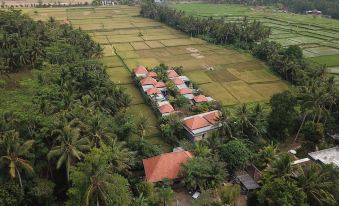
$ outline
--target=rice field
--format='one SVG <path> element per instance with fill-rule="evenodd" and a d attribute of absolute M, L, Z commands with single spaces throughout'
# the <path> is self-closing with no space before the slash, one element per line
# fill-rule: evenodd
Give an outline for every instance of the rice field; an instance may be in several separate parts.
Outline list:
<path fill-rule="evenodd" d="M 132 82 L 131 73 L 136 66 L 143 65 L 150 68 L 164 63 L 170 66 L 183 66 L 185 74 L 200 87 L 204 93 L 223 103 L 225 106 L 251 102 L 257 102 L 268 101 L 272 95 L 288 89 L 288 85 L 270 72 L 263 62 L 257 60 L 248 54 L 210 44 L 200 39 L 190 37 L 174 29 L 155 21 L 139 17 L 139 7 L 115 6 L 113 7 L 81 8 L 47 9 L 25 9 L 24 12 L 39 20 L 48 20 L 49 16 L 56 16 L 58 21 L 67 22 L 87 32 L 92 38 L 103 46 L 104 57 L 100 60 L 107 68 L 107 72 L 112 82 L 121 86 L 132 96 L 132 104 L 127 111 L 134 116 L 143 115 L 148 117 L 151 127 L 146 133 L 146 139 L 154 143 L 159 144 L 168 149 L 167 144 L 162 141 L 157 126 L 157 119 L 149 106 L 147 106 L 140 92 Z M 285 37 L 292 38 L 289 34 Z"/>
<path fill-rule="evenodd" d="M 270 8 L 258 7 L 258 8 L 240 5 L 224 4 L 171 4 L 172 7 L 190 14 L 196 16 L 204 18 L 206 17 L 223 18 L 228 22 L 242 21 L 245 16 L 251 21 L 258 20 L 262 22 L 263 24 L 272 28 L 272 33 L 269 39 L 278 42 L 284 46 L 297 45 L 303 48 L 304 56 L 314 63 L 319 64 L 324 64 L 330 67 L 339 66 L 339 21 L 320 16 L 302 15 L 290 13 L 286 13 Z"/>

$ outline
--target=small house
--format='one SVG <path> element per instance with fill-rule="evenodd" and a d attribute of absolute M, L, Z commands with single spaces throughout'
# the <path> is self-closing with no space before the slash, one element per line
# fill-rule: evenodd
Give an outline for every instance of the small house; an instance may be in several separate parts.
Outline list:
<path fill-rule="evenodd" d="M 145 173 L 145 177 L 146 181 L 154 183 L 159 182 L 165 179 L 174 180 L 174 181 L 180 179 L 180 169 L 181 165 L 194 156 L 190 152 L 186 151 L 178 151 L 176 152 L 166 153 L 146 159 L 143 160 L 144 169 Z"/>
<path fill-rule="evenodd" d="M 134 69 L 134 73 L 136 77 L 141 77 L 145 78 L 146 77 L 148 73 L 147 69 L 143 66 L 139 66 Z"/>
<path fill-rule="evenodd" d="M 179 76 L 175 70 L 167 70 L 167 75 L 169 79 L 171 79 L 179 77 Z"/>
<path fill-rule="evenodd" d="M 166 116 L 172 114 L 174 111 L 175 113 L 175 111 L 172 105 L 167 101 L 162 101 L 164 102 L 158 102 L 158 106 L 159 112 L 161 115 L 162 116 Z"/>
<path fill-rule="evenodd" d="M 212 111 L 184 118 L 183 123 L 184 129 L 186 130 L 186 134 L 189 139 L 193 141 L 198 141 L 208 137 L 210 133 L 216 130 L 222 126 L 220 122 L 219 123 L 219 118 L 221 114 L 221 112 L 217 110 Z"/>

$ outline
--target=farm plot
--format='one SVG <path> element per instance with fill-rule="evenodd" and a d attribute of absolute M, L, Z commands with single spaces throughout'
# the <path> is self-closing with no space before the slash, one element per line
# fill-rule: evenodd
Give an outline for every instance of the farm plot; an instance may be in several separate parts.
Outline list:
<path fill-rule="evenodd" d="M 130 72 L 125 68 L 123 67 L 114 67 L 112 68 L 107 68 L 106 71 L 109 76 L 110 79 L 113 83 L 118 84 L 129 84 L 133 83 L 132 80 Z"/>
<path fill-rule="evenodd" d="M 147 67 L 153 67 L 158 65 L 164 63 L 170 66 L 183 66 L 186 75 L 194 82 L 200 85 L 209 94 L 226 105 L 230 105 L 245 102 L 264 100 L 260 95 L 261 93 L 256 91 L 251 88 L 251 84 L 256 84 L 269 85 L 273 83 L 285 84 L 276 77 L 268 72 L 266 66 L 261 62 L 246 54 L 219 46 L 208 43 L 200 39 L 190 37 L 174 29 L 155 21 L 136 16 L 140 9 L 136 7 L 119 6 L 117 7 L 81 8 L 61 10 L 55 10 L 51 9 L 51 13 L 68 18 L 69 22 L 76 27 L 80 27 L 89 33 L 94 40 L 103 45 L 104 51 L 104 56 L 100 61 L 108 67 L 107 72 L 114 83 L 122 85 L 133 98 L 132 102 L 134 105 L 143 103 L 143 100 L 139 94 L 138 90 L 133 86 L 130 76 L 130 72 L 138 65 L 143 65 Z M 285 22 L 272 19 L 265 19 L 265 24 L 271 24 L 278 29 L 272 31 L 275 35 L 273 38 L 281 39 L 281 41 L 290 41 L 296 44 L 301 43 L 288 38 L 292 38 L 303 37 L 292 35 L 290 32 L 292 25 Z M 232 6 L 232 11 L 237 12 L 233 17 L 229 16 L 229 21 L 242 21 L 243 15 L 248 13 L 249 9 L 236 6 Z M 251 21 L 255 19 L 263 19 L 265 15 L 256 15 L 249 18 Z M 216 12 L 212 9 L 207 9 L 204 15 L 210 15 Z M 272 93 L 281 91 L 271 87 Z M 240 93 L 237 91 L 248 90 L 248 95 L 244 92 Z M 231 8 L 225 8 L 225 15 Z M 241 82 L 241 85 L 236 85 L 235 82 Z M 35 14 L 32 10 L 31 15 Z M 267 97 L 270 95 L 261 95 Z"/>
<path fill-rule="evenodd" d="M 329 67 L 339 66 L 339 54 L 335 54 L 337 55 L 322 56 L 310 58 L 308 59 L 312 62 L 313 62 L 317 63 L 321 65 L 325 65 Z"/>

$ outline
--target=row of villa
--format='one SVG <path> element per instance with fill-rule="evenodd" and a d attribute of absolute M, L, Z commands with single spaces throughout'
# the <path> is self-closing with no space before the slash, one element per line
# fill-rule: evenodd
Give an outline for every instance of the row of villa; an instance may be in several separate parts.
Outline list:
<path fill-rule="evenodd" d="M 165 83 L 157 80 L 157 73 L 153 71 L 149 71 L 143 66 L 139 66 L 134 70 L 134 74 L 137 78 L 141 78 L 140 85 L 144 93 L 154 102 L 157 107 L 158 111 L 161 116 L 169 115 L 177 112 L 172 105 L 168 102 L 168 91 L 167 87 Z M 216 110 L 196 115 L 187 117 L 183 119 L 183 124 L 188 138 L 193 141 L 197 141 L 207 137 L 210 132 L 220 127 L 221 125 L 218 121 L 220 115 L 219 111 Z M 175 70 L 167 70 L 167 75 L 168 79 L 174 83 L 180 94 L 189 100 L 192 105 L 196 105 L 202 103 L 214 101 L 213 98 L 201 94 L 195 95 L 196 91 L 192 89 L 192 85 L 188 77 L 184 76 L 179 76 Z"/>
<path fill-rule="evenodd" d="M 169 179 L 174 180 L 178 179 L 181 165 L 193 156 L 189 151 L 179 150 L 172 152 L 163 154 L 146 159 L 143 160 L 146 180 L 153 183 L 161 181 L 164 179 Z M 149 98 L 156 107 L 159 115 L 164 116 L 180 112 L 175 110 L 168 100 L 168 89 L 166 83 L 161 81 L 156 72 L 147 70 L 144 66 L 139 66 L 134 69 L 134 74 L 136 78 L 140 79 L 139 85 L 142 90 Z M 220 111 L 216 110 L 183 118 L 183 126 L 186 132 L 186 137 L 192 141 L 198 141 L 207 137 L 213 131 L 221 127 L 221 123 L 218 121 L 220 117 Z M 174 69 L 166 70 L 168 79 L 173 82 L 179 93 L 190 101 L 191 105 L 196 105 L 208 102 L 214 101 L 213 98 L 201 94 L 197 94 L 196 90 L 192 88 L 192 84 L 188 77 L 179 75 Z"/>

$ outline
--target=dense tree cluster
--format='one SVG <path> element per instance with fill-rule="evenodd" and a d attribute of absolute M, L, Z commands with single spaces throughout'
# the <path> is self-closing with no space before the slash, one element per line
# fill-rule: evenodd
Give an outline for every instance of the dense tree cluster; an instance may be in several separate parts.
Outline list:
<path fill-rule="evenodd" d="M 9 104 L 1 104 L 5 107 L 0 109 L 0 205 L 49 205 L 64 202 L 68 205 L 128 205 L 133 202 L 134 188 L 129 182 L 136 178 L 131 177 L 131 170 L 141 166 L 134 162 L 141 162 L 140 158 L 152 156 L 160 153 L 158 148 L 144 141 L 136 143 L 130 137 L 135 133 L 134 126 L 137 122 L 125 113 L 126 108 L 130 102 L 130 97 L 119 87 L 113 84 L 109 79 L 105 69 L 102 65 L 96 62 L 95 57 L 101 56 L 102 48 L 90 39 L 88 35 L 67 25 L 61 24 L 52 19 L 47 22 L 36 22 L 17 11 L 0 11 L 2 41 L 1 58 L 5 76 L 0 76 L 12 82 L 10 73 L 16 72 L 20 73 L 24 69 L 34 69 L 32 79 L 23 81 L 20 86 L 12 89 L 20 91 L 7 99 L 2 99 Z M 23 98 L 26 94 L 20 93 L 21 89 L 23 93 L 28 91 L 32 96 L 27 99 Z M 164 200 L 160 194 L 154 204 Z M 40 54 L 33 53 L 39 44 Z M 19 97 L 20 101 L 14 99 Z"/>
<path fill-rule="evenodd" d="M 0 70 L 8 72 L 18 71 L 24 69 L 39 68 L 43 62 L 45 58 L 49 58 L 52 63 L 63 63 L 72 60 L 76 60 L 73 58 L 90 58 L 100 54 L 101 47 L 93 41 L 91 41 L 89 35 L 84 33 L 79 30 L 75 30 L 67 24 L 57 25 L 53 18 L 49 23 L 35 22 L 26 15 L 22 15 L 20 11 L 13 10 L 10 12 L 4 11 L 0 11 L 0 36 L 1 40 L 0 65 Z M 69 56 L 64 54 L 70 54 Z"/>
<path fill-rule="evenodd" d="M 204 18 L 194 17 L 190 15 L 186 15 L 184 12 L 169 8 L 164 6 L 151 3 L 143 3 L 141 9 L 141 15 L 145 17 L 155 19 L 167 24 L 192 36 L 202 36 L 206 39 L 214 43 L 221 44 L 231 44 L 240 45 L 243 47 L 248 47 L 248 45 L 252 45 L 254 43 L 262 40 L 268 37 L 271 32 L 270 28 L 266 27 L 258 21 L 250 21 L 245 17 L 242 22 L 238 23 L 232 22 L 226 22 L 222 19 Z"/>

